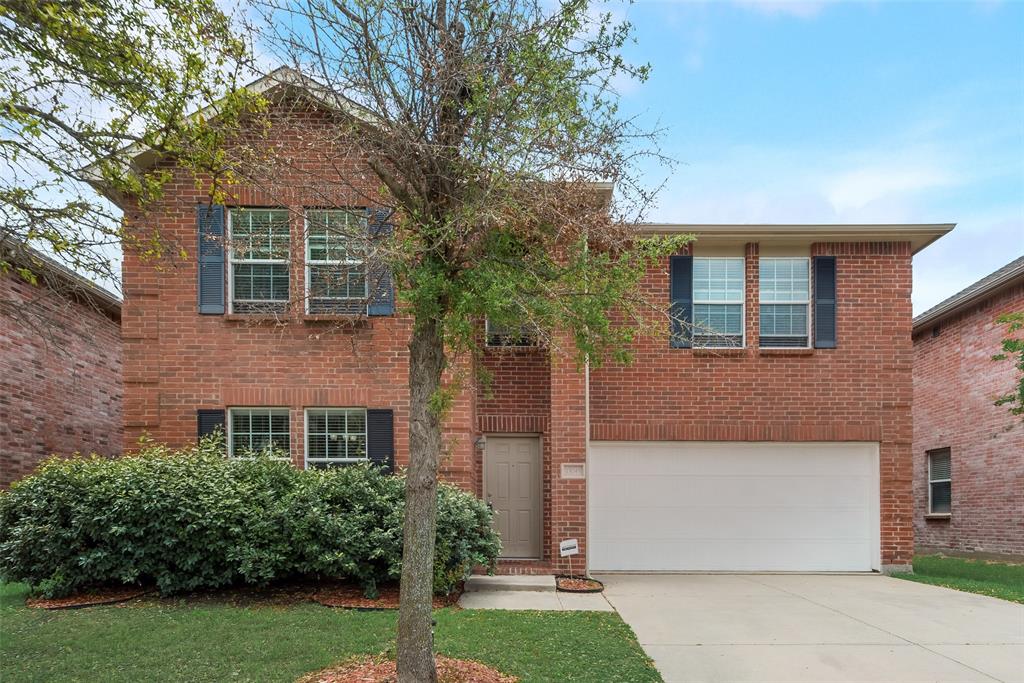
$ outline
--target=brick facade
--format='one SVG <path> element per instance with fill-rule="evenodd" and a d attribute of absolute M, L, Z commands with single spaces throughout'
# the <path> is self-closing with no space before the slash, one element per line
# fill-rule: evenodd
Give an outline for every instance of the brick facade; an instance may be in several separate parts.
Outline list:
<path fill-rule="evenodd" d="M 30 473 L 50 454 L 93 453 L 110 456 L 120 454 L 122 445 L 121 341 L 118 315 L 85 299 L 71 297 L 42 285 L 32 285 L 11 272 L 0 277 L 0 361 L 0 488 Z"/>
<path fill-rule="evenodd" d="M 636 361 L 628 367 L 578 368 L 567 353 L 570 340 L 561 338 L 557 353 L 534 349 L 488 349 L 476 360 L 493 376 L 489 387 L 469 386 L 461 393 L 446 424 L 449 449 L 443 460 L 443 476 L 482 495 L 482 453 L 474 443 L 481 434 L 532 434 L 542 439 L 543 555 L 537 562 L 507 562 L 507 571 L 547 571 L 567 566 L 557 557 L 560 539 L 579 537 L 584 556 L 573 560 L 577 569 L 586 558 L 587 480 L 562 478 L 562 465 L 586 463 L 588 440 L 870 441 L 881 444 L 881 536 L 883 565 L 906 565 L 912 556 L 910 275 L 912 246 L 907 242 L 826 242 L 805 246 L 805 255 L 834 254 L 838 258 L 839 349 L 757 350 L 757 242 L 752 241 L 737 252 L 746 256 L 747 349 L 723 351 L 669 349 L 665 337 L 640 339 L 635 346 Z M 144 433 L 177 447 L 196 438 L 196 410 L 254 406 L 289 408 L 291 417 L 291 458 L 297 466 L 303 465 L 304 407 L 393 408 L 397 465 L 408 462 L 408 319 L 398 315 L 349 322 L 309 319 L 298 304 L 276 319 L 197 314 L 196 205 L 207 200 L 187 175 L 172 168 L 175 175 L 161 203 L 144 216 L 128 210 L 128 227 L 143 236 L 153 229 L 194 256 L 153 263 L 127 252 L 124 262 L 125 444 L 128 448 Z M 302 206 L 326 204 L 323 195 L 296 190 L 307 178 L 290 176 L 287 164 L 273 177 L 278 189 L 239 188 L 227 203 L 245 206 L 285 206 L 293 210 L 291 290 L 304 291 Z M 371 175 L 356 161 L 337 169 L 316 148 L 285 122 L 274 131 L 277 153 L 301 156 L 303 172 L 317 178 L 343 173 L 354 187 L 350 196 L 331 196 L 328 204 L 362 206 L 372 200 Z M 667 267 L 652 270 L 641 285 L 649 298 L 668 304 Z"/>
<path fill-rule="evenodd" d="M 999 314 L 1024 310 L 1024 277 L 1017 283 L 973 303 L 943 321 L 914 330 L 914 436 L 913 445 L 915 543 L 921 550 L 1024 555 L 1024 420 L 1010 414 L 1006 406 L 994 406 L 994 398 L 1012 390 L 1016 374 L 1011 362 L 995 362 L 990 359 L 998 351 L 1006 328 L 994 322 Z M 927 450 L 949 448 L 951 457 L 952 505 L 949 517 L 928 517 Z"/>

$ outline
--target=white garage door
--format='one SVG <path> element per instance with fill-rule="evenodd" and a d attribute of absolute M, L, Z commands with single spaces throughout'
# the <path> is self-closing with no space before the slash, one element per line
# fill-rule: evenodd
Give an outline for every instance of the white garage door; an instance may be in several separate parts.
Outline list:
<path fill-rule="evenodd" d="M 589 453 L 589 566 L 592 571 L 865 571 L 878 569 L 878 445 L 870 443 L 626 442 L 593 442 Z"/>

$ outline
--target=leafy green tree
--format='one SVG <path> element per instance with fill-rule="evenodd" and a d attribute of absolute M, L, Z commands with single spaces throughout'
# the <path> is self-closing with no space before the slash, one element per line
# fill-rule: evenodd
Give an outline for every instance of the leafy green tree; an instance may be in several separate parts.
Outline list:
<path fill-rule="evenodd" d="M 1024 415 L 1024 337 L 1017 333 L 1024 329 L 1024 312 L 1013 312 L 998 316 L 996 320 L 998 324 L 1006 326 L 1006 337 L 1001 341 L 1002 352 L 993 356 L 994 361 L 1012 361 L 1017 371 L 1014 390 L 1003 395 L 995 401 L 996 405 L 1008 405 L 1011 413 L 1015 415 Z"/>
<path fill-rule="evenodd" d="M 233 85 L 247 62 L 247 50 L 214 0 L 0 0 L 0 142 L 0 272 L 14 271 L 33 283 L 40 274 L 27 247 L 38 247 L 60 263 L 96 279 L 118 282 L 110 261 L 121 241 L 155 255 L 167 247 L 160 240 L 134 245 L 121 228 L 121 213 L 94 188 L 110 197 L 131 196 L 142 206 L 159 195 L 167 175 L 140 171 L 130 162 L 143 148 L 178 156 L 183 164 L 209 172 L 217 169 L 218 140 L 235 116 L 256 104 Z M 216 103 L 220 115 L 216 129 L 205 120 L 185 117 L 187 111 Z"/>
<path fill-rule="evenodd" d="M 619 112 L 615 83 L 647 76 L 647 67 L 630 65 L 621 55 L 632 27 L 592 8 L 589 0 L 426 0 L 422 2 L 303 0 L 252 0 L 263 21 L 255 40 L 261 50 L 309 78 L 324 98 L 333 98 L 352 116 L 318 145 L 314 126 L 298 135 L 305 148 L 338 155 L 321 175 L 307 163 L 289 176 L 308 178 L 309 190 L 329 199 L 337 170 L 354 158 L 365 159 L 385 198 L 393 212 L 394 236 L 375 245 L 376 255 L 392 264 L 403 310 L 414 322 L 410 342 L 409 462 L 397 650 L 399 681 L 435 681 L 431 628 L 431 591 L 439 459 L 443 451 L 442 422 L 458 388 L 458 360 L 478 351 L 481 320 L 516 329 L 524 326 L 555 351 L 581 364 L 626 359 L 628 343 L 644 324 L 657 317 L 659 329 L 668 329 L 662 303 L 645 301 L 636 286 L 646 269 L 683 245 L 686 237 L 640 238 L 633 226 L 651 197 L 641 181 L 640 162 L 658 155 L 653 135 Z M 334 195 L 352 196 L 355 183 Z M 595 181 L 613 181 L 615 194 Z"/>

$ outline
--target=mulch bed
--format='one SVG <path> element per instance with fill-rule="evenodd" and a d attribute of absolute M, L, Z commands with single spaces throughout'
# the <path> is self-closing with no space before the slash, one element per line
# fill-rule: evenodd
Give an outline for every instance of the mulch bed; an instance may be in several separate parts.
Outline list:
<path fill-rule="evenodd" d="M 363 657 L 346 662 L 341 665 L 309 674 L 299 679 L 296 683 L 393 683 L 397 680 L 396 663 L 390 659 L 367 657 Z M 435 659 L 437 665 L 438 683 L 517 683 L 519 678 L 503 674 L 481 663 L 467 660 L 453 659 L 438 655 Z"/>
<path fill-rule="evenodd" d="M 141 597 L 151 590 L 144 588 L 133 587 L 125 588 L 95 589 L 89 592 L 62 598 L 51 599 L 41 598 L 26 598 L 26 606 L 31 608 L 51 610 L 66 609 L 71 609 L 124 602 Z"/>
<path fill-rule="evenodd" d="M 556 576 L 556 587 L 559 591 L 579 593 L 597 593 L 602 592 L 604 587 L 603 583 L 595 579 L 565 576 Z"/>
<path fill-rule="evenodd" d="M 322 588 L 311 596 L 314 601 L 326 606 L 331 607 L 362 609 L 397 609 L 399 605 L 399 584 L 387 584 L 379 587 L 379 597 L 375 599 L 369 599 L 365 597 L 363 589 L 359 585 L 344 584 Z M 433 603 L 434 608 L 438 609 L 456 605 L 461 594 L 461 586 L 447 596 L 434 596 Z"/>

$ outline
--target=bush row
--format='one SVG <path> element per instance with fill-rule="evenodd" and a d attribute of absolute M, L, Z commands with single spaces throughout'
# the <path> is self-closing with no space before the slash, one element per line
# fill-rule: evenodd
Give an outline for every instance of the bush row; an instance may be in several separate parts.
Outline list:
<path fill-rule="evenodd" d="M 0 579 L 30 583 L 35 593 L 55 598 L 93 587 L 112 584 L 154 584 L 163 595 L 236 584 L 264 585 L 279 579 L 302 577 L 356 580 L 372 596 L 380 582 L 398 579 L 401 570 L 404 479 L 363 465 L 321 470 L 299 470 L 284 462 L 266 457 L 243 460 L 224 458 L 219 442 L 211 438 L 181 452 L 154 445 L 125 458 L 80 457 L 48 460 L 38 472 L 0 493 Z M 493 566 L 501 545 L 491 526 L 491 511 L 482 501 L 450 484 L 439 488 L 434 586 L 437 593 L 448 593 L 477 565 Z"/>

